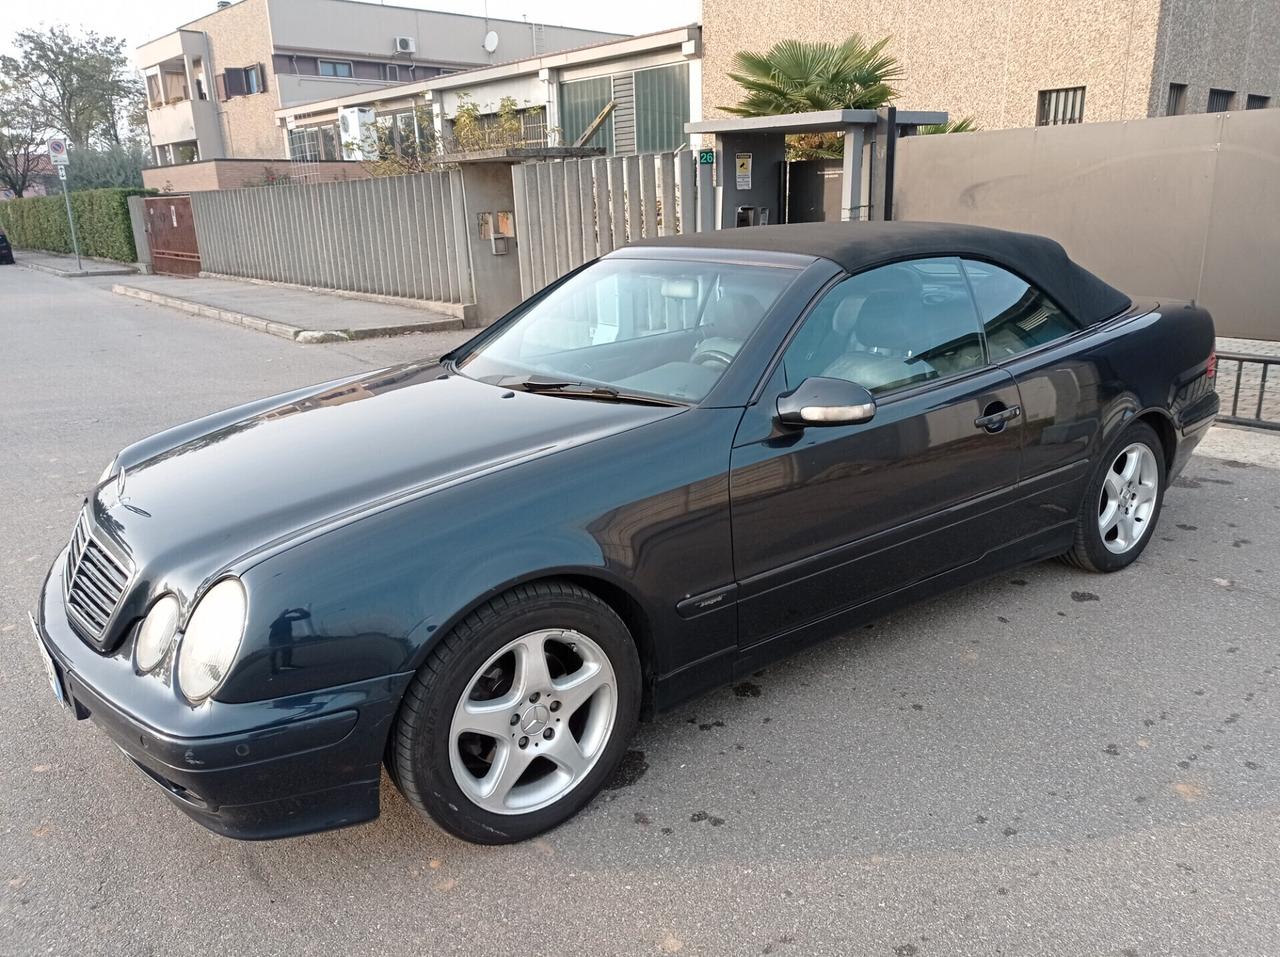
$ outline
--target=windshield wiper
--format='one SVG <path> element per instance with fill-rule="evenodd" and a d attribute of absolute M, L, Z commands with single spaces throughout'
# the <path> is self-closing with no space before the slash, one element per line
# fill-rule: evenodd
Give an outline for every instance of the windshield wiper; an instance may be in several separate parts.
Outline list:
<path fill-rule="evenodd" d="M 569 398 L 579 398 L 662 406 L 681 406 L 685 404 L 676 401 L 648 395 L 627 392 L 610 386 L 594 385 L 581 382 L 535 379 L 531 378 L 513 382 L 503 379 L 497 384 L 510 388 L 516 388 L 529 392 L 553 395 Z"/>

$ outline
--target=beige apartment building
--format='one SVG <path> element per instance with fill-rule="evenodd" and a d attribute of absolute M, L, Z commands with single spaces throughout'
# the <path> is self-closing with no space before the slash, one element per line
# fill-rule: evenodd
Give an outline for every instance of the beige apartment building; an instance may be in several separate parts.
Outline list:
<path fill-rule="evenodd" d="M 162 166 L 228 158 L 262 160 L 288 157 L 287 130 L 277 120 L 276 111 L 299 104 L 376 91 L 437 76 L 621 38 L 611 33 L 346 0 L 219 0 L 212 12 L 138 48 L 136 61 L 146 80 L 148 104 L 147 119 L 156 165 Z"/>
<path fill-rule="evenodd" d="M 703 115 L 711 118 L 740 99 L 740 88 L 728 77 L 736 51 L 763 52 L 779 39 L 838 40 L 856 31 L 870 40 L 891 36 L 890 50 L 901 62 L 906 77 L 898 84 L 900 109 L 945 110 L 954 118 L 972 117 L 982 129 L 992 129 L 1260 108 L 1280 105 L 1280 0 L 927 0 L 877 0 L 854 4 L 839 0 L 703 0 Z"/>

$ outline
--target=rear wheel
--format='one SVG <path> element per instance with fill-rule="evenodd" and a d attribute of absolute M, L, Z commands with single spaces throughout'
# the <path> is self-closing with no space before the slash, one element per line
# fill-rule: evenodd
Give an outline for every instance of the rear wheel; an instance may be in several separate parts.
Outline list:
<path fill-rule="evenodd" d="M 1118 571 L 1135 561 L 1150 540 L 1161 510 L 1166 474 L 1163 446 L 1155 431 L 1144 423 L 1133 423 L 1116 439 L 1102 459 L 1086 490 L 1078 520 L 1074 546 L 1062 557 L 1069 563 L 1087 570 L 1102 572 Z"/>
<path fill-rule="evenodd" d="M 444 638 L 410 685 L 393 733 L 392 774 L 408 801 L 456 836 L 480 843 L 506 843 L 526 839 L 560 824 L 590 801 L 616 767 L 633 732 L 640 707 L 641 672 L 634 642 L 622 621 L 603 601 L 573 584 L 553 582 L 522 586 L 483 605 Z"/>

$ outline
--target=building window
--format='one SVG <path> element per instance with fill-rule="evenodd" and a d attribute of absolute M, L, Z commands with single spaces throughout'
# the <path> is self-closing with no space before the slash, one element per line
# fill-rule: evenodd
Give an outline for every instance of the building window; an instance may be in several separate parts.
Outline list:
<path fill-rule="evenodd" d="M 1083 123 L 1084 113 L 1085 86 L 1040 91 L 1038 95 L 1037 126 Z"/>
<path fill-rule="evenodd" d="M 323 77 L 350 78 L 353 76 L 353 67 L 351 62 L 347 61 L 343 61 L 325 60 L 321 59 L 318 63 L 319 75 Z"/>
<path fill-rule="evenodd" d="M 1207 108 L 1206 112 L 1212 113 L 1229 111 L 1232 107 L 1235 94 L 1234 91 L 1215 89 L 1210 89 L 1208 99 Z"/>
<path fill-rule="evenodd" d="M 633 91 L 634 95 L 635 148 L 637 153 L 662 152 L 675 150 L 689 141 L 683 127 L 690 119 L 688 65 L 682 64 L 637 71 L 634 76 Z"/>
<path fill-rule="evenodd" d="M 1182 115 L 1185 107 L 1185 96 L 1187 88 L 1186 84 L 1176 83 L 1170 83 L 1169 86 L 1166 110 L 1166 115 L 1171 116 Z"/>
<path fill-rule="evenodd" d="M 611 77 L 598 77 L 561 83 L 559 87 L 560 113 L 563 141 L 564 145 L 574 145 L 596 119 L 605 107 L 614 101 Z M 614 152 L 613 126 L 616 110 L 612 110 L 584 145 L 591 147 L 605 147 L 609 153 Z"/>
<path fill-rule="evenodd" d="M 1246 109 L 1252 110 L 1255 109 L 1265 109 L 1269 107 L 1270 103 L 1270 96 L 1251 94 L 1247 96 Z"/>
<path fill-rule="evenodd" d="M 228 69 L 216 77 L 219 99 L 226 100 L 236 96 L 247 95 L 266 92 L 266 71 L 261 63 L 248 67 Z"/>
<path fill-rule="evenodd" d="M 400 82 L 400 67 L 396 64 L 385 64 L 385 79 L 390 82 Z"/>

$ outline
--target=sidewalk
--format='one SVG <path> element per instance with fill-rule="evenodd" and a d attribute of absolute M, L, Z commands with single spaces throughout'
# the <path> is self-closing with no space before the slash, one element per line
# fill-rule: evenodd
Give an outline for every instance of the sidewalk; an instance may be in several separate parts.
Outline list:
<path fill-rule="evenodd" d="M 131 265 L 82 257 L 79 269 L 74 255 L 64 255 L 42 251 L 14 249 L 15 263 L 26 268 L 66 278 L 136 275 L 137 269 Z"/>
<path fill-rule="evenodd" d="M 223 279 L 158 276 L 137 276 L 111 287 L 114 293 L 246 327 L 302 343 L 316 343 L 391 336 L 411 333 L 459 330 L 466 328 L 462 319 L 420 308 L 349 299 L 310 291 Z"/>

